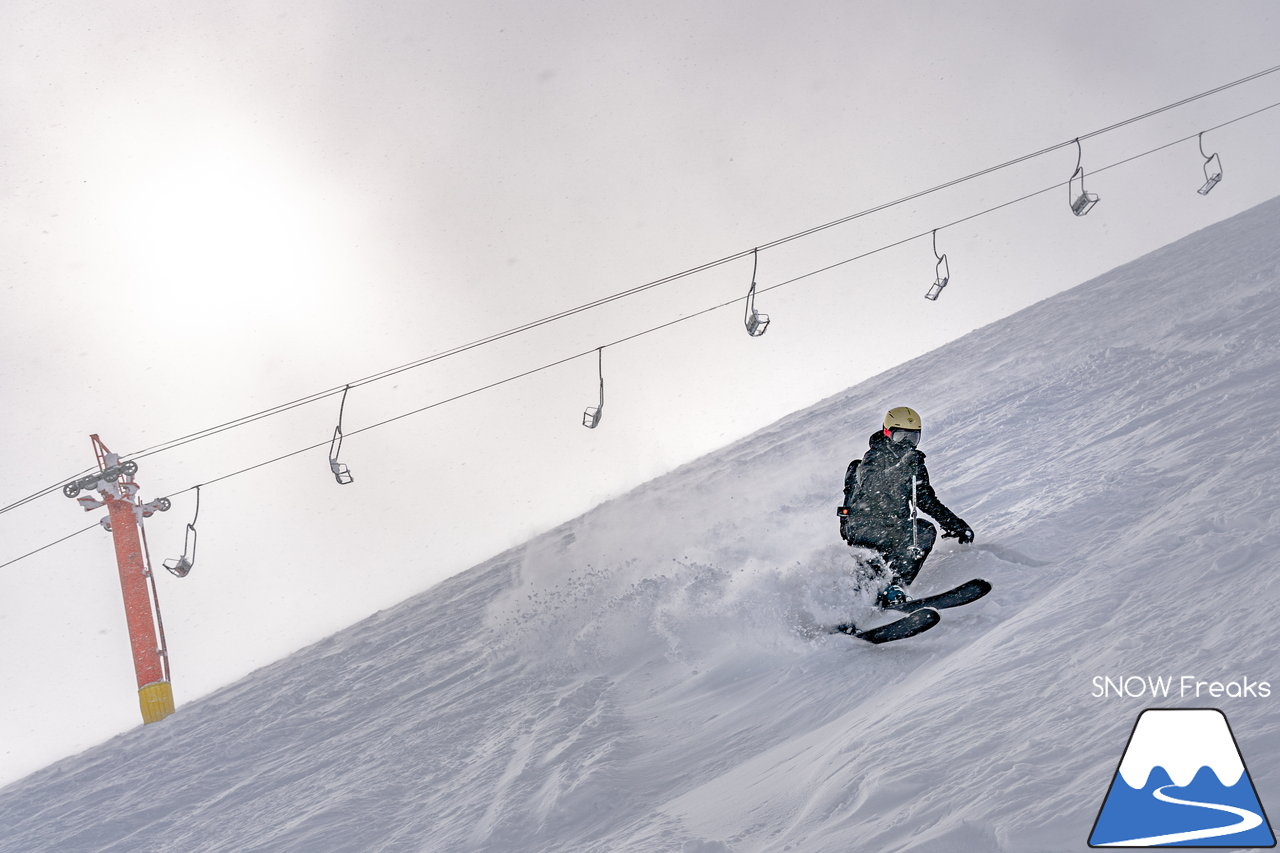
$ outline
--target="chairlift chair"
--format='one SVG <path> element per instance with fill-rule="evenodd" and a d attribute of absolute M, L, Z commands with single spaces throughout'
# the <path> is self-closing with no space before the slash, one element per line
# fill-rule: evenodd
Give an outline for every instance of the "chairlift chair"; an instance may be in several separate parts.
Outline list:
<path fill-rule="evenodd" d="M 936 301 L 942 291 L 949 282 L 949 265 L 946 254 L 938 255 L 936 243 L 936 228 L 933 233 L 934 251 L 937 260 L 935 281 L 925 295 L 926 300 Z"/>
<path fill-rule="evenodd" d="M 182 556 L 164 560 L 162 564 L 170 573 L 180 578 L 187 576 L 193 567 L 196 552 L 197 538 L 196 522 L 198 518 L 200 507 L 200 486 L 196 486 L 196 504 L 192 520 L 187 524 L 184 539 L 184 546 Z"/>
<path fill-rule="evenodd" d="M 338 462 L 336 458 L 330 457 L 330 464 L 331 470 L 335 477 L 336 482 L 341 485 L 349 484 L 353 482 L 353 476 L 345 463 Z M 340 446 L 341 438 L 340 431 L 336 437 Z"/>
<path fill-rule="evenodd" d="M 755 307 L 756 283 L 756 275 L 758 268 L 758 248 L 753 250 L 753 268 L 751 284 L 748 292 L 744 314 L 744 325 L 748 334 L 753 337 L 758 337 L 764 334 L 770 321 L 769 315 L 760 313 Z"/>
<path fill-rule="evenodd" d="M 1085 191 L 1084 183 L 1084 172 L 1082 164 L 1082 150 L 1078 137 L 1075 141 L 1078 149 L 1078 159 L 1076 168 L 1069 182 L 1069 199 L 1071 210 L 1077 217 L 1086 215 L 1099 200 L 1099 195 Z"/>
<path fill-rule="evenodd" d="M 602 368 L 602 355 L 603 347 L 598 349 L 599 382 L 599 401 L 597 406 L 590 406 L 585 409 L 582 422 L 584 427 L 591 429 L 595 429 L 599 424 L 602 417 L 604 405 L 604 382 Z"/>
<path fill-rule="evenodd" d="M 193 567 L 197 535 L 196 528 L 191 524 L 187 524 L 186 535 L 184 539 L 184 551 L 180 557 L 163 560 L 163 565 L 170 573 L 179 578 L 186 577 Z"/>
<path fill-rule="evenodd" d="M 1205 158 L 1203 166 L 1206 181 L 1202 187 L 1197 190 L 1200 195 L 1205 196 L 1220 182 L 1223 176 L 1223 172 L 1219 156 L 1216 152 L 1211 155 L 1206 155 L 1203 148 L 1202 131 L 1199 137 L 1200 155 Z"/>
<path fill-rule="evenodd" d="M 751 285 L 748 292 L 744 314 L 744 323 L 747 333 L 753 337 L 758 337 L 764 334 L 770 322 L 769 315 L 760 313 L 755 307 L 756 283 L 756 274 L 758 267 L 758 249 L 754 249 L 753 254 L 753 269 Z"/>
<path fill-rule="evenodd" d="M 353 482 L 353 476 L 346 464 L 339 462 L 338 458 L 340 453 L 343 437 L 342 424 L 346 398 L 351 386 L 347 385 L 344 389 L 340 407 L 339 420 L 334 432 L 329 451 L 329 461 L 331 470 L 338 484 L 345 485 Z"/>

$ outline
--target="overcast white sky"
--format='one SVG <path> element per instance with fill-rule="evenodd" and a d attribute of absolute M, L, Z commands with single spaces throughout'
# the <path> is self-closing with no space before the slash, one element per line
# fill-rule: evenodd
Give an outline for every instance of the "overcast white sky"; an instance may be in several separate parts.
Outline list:
<path fill-rule="evenodd" d="M 210 2 L 200 4 L 7 2 L 0 11 L 0 390 L 4 419 L 2 506 L 91 466 L 90 433 L 125 454 L 390 368 L 945 183 L 1279 64 L 1280 11 L 1270 2 L 882 3 Z M 1103 200 L 1087 218 L 1072 217 L 1064 189 L 939 232 L 953 280 L 937 304 L 921 299 L 935 273 L 932 246 L 916 241 L 759 296 L 774 324 L 759 340 L 743 333 L 740 304 L 605 351 L 606 417 L 594 432 L 579 425 L 598 388 L 593 356 L 348 439 L 342 451 L 356 482 L 335 484 L 323 448 L 205 488 L 196 568 L 187 579 L 159 578 L 180 705 L 644 481 L 886 368 L 1279 193 L 1278 109 L 1205 135 L 1206 148 L 1220 152 L 1226 178 L 1207 198 L 1195 141 L 1086 178 Z M 0 571 L 0 783 L 139 723 L 133 675 L 108 533 L 92 531 Z M 752 277 L 749 257 L 493 346 L 352 390 L 345 407 L 347 432 L 744 295 Z M 760 254 L 759 281 L 765 288 L 1067 180 L 1077 153 L 1068 149 Z M 328 438 L 337 420 L 337 397 L 141 461 L 143 498 L 165 496 Z M 1280 101 L 1280 73 L 1085 142 L 1085 169 L 1095 169 Z M 57 493 L 0 516 L 0 564 L 94 521 Z M 155 560 L 178 554 L 192 506 L 190 492 L 147 526 Z M 889 405 L 930 406 L 906 388 Z M 831 460 L 834 501 L 847 457 Z"/>

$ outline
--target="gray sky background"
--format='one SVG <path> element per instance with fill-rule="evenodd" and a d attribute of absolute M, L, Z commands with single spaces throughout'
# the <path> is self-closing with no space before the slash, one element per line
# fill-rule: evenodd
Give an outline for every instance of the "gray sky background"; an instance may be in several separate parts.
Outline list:
<path fill-rule="evenodd" d="M 0 384 L 6 457 L 2 505 L 91 466 L 90 433 L 125 454 L 317 392 L 894 200 L 1113 124 L 1280 63 L 1280 12 L 1272 2 L 883 3 L 211 2 L 205 4 L 12 2 L 0 9 Z M 203 489 L 196 568 L 187 579 L 159 578 L 179 705 L 685 462 L 906 359 L 1280 193 L 1279 108 L 1205 135 L 1225 166 L 1222 185 L 1201 198 L 1201 160 L 1194 140 L 1085 179 L 1102 200 L 1086 218 L 1072 217 L 1064 188 L 938 232 L 953 278 L 937 304 L 921 298 L 935 276 L 932 245 L 920 239 L 759 296 L 774 324 L 759 340 L 743 333 L 741 303 L 605 351 L 606 412 L 599 430 L 583 430 L 580 415 L 598 393 L 594 355 L 347 439 L 342 451 L 356 482 L 337 486 L 322 448 Z M 0 570 L 0 783 L 138 724 L 135 689 L 109 534 L 95 530 Z M 746 294 L 750 257 L 526 334 L 353 390 L 345 403 L 346 433 Z M 1067 149 L 759 254 L 762 289 L 1067 180 L 1077 152 Z M 330 437 L 339 404 L 334 397 L 139 462 L 144 499 L 178 492 Z M 1280 101 L 1279 73 L 1084 142 L 1084 166 L 1091 171 Z M 95 521 L 57 493 L 0 516 L 0 563 Z M 147 524 L 154 562 L 179 554 L 193 494 Z M 889 405 L 930 407 L 905 388 Z M 848 457 L 832 460 L 833 502 Z"/>

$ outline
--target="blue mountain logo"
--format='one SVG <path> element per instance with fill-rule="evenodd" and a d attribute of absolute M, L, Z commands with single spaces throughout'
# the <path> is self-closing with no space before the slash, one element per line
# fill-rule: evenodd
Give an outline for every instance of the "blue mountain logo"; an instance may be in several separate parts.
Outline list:
<path fill-rule="evenodd" d="M 1090 836 L 1089 847 L 1217 847 L 1246 848 L 1275 847 L 1276 841 L 1225 715 L 1215 709 L 1148 709 L 1139 716 Z"/>

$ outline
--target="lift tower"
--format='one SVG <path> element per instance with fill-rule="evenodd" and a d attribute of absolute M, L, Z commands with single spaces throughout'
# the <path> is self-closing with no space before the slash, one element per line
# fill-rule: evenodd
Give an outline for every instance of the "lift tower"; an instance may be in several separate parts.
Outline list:
<path fill-rule="evenodd" d="M 147 559 L 142 519 L 170 508 L 169 499 L 162 498 L 143 504 L 138 496 L 139 486 L 133 479 L 138 465 L 131 461 L 123 462 L 103 444 L 96 434 L 91 437 L 100 470 L 66 485 L 62 490 L 67 497 L 76 499 L 87 512 L 106 506 L 109 514 L 99 522 L 113 537 L 137 682 L 141 712 L 144 724 L 158 721 L 175 712 L 169 673 L 168 659 L 155 584 Z M 83 491 L 97 491 L 101 499 L 79 494 Z"/>

